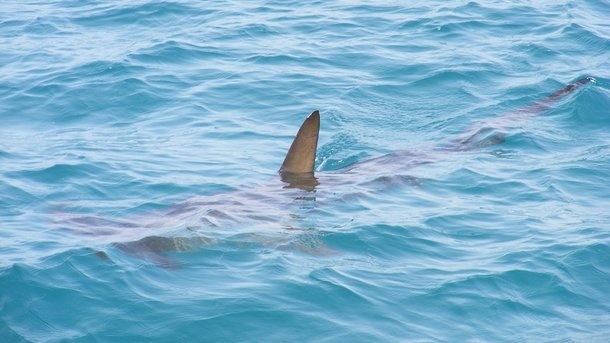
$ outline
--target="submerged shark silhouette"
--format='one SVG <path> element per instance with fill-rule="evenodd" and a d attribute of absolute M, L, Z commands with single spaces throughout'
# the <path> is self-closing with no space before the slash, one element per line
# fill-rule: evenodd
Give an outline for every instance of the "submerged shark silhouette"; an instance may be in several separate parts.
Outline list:
<path fill-rule="evenodd" d="M 134 234 L 125 234 L 125 228 L 165 228 L 175 226 L 192 233 L 198 227 L 213 227 L 219 230 L 228 227 L 239 232 L 240 224 L 248 223 L 241 234 L 252 232 L 252 228 L 260 227 L 259 233 L 278 225 L 281 229 L 300 230 L 290 221 L 299 216 L 289 210 L 287 222 L 284 218 L 278 218 L 278 208 L 296 199 L 304 201 L 299 205 L 307 207 L 316 196 L 316 192 L 320 187 L 350 185 L 362 180 L 359 175 L 366 175 L 383 170 L 386 175 L 380 178 L 402 175 L 404 170 L 439 160 L 439 156 L 452 152 L 466 151 L 502 143 L 506 137 L 502 130 L 508 128 L 516 120 L 526 119 L 542 112 L 567 95 L 594 79 L 583 78 L 562 88 L 543 99 L 518 110 L 473 127 L 446 144 L 434 148 L 424 154 L 405 151 L 401 151 L 359 162 L 336 171 L 322 173 L 315 175 L 314 171 L 320 126 L 320 113 L 316 110 L 305 119 L 298 131 L 279 170 L 279 176 L 285 187 L 279 187 L 276 182 L 256 188 L 196 198 L 175 206 L 158 216 L 152 218 L 129 220 L 110 220 L 94 217 L 71 218 L 67 221 L 74 225 L 105 229 L 110 238 L 120 238 L 111 243 L 122 251 L 170 268 L 175 265 L 174 261 L 165 255 L 166 252 L 192 250 L 202 245 L 211 244 L 218 241 L 214 236 L 196 234 L 185 236 L 152 235 L 147 229 L 143 238 L 141 229 Z M 296 248 L 316 253 L 327 250 L 318 242 L 307 242 Z M 281 248 L 286 241 L 277 243 L 277 236 L 272 243 Z M 108 257 L 102 252 L 95 252 L 99 257 Z M 260 243 L 265 239 L 260 237 L 256 238 Z"/>

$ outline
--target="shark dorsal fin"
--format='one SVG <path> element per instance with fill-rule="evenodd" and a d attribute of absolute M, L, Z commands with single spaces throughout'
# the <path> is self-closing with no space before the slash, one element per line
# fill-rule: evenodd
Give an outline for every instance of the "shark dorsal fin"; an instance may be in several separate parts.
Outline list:
<path fill-rule="evenodd" d="M 317 110 L 313 112 L 305 119 L 291 145 L 289 150 L 279 171 L 282 174 L 302 174 L 309 173 L 313 174 L 319 133 L 320 121 L 319 111 Z"/>

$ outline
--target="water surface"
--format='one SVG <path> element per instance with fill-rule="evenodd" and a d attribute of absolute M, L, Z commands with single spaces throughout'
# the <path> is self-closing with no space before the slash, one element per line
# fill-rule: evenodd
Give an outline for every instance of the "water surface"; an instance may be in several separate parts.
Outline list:
<path fill-rule="evenodd" d="M 0 3 L 0 234 L 0 342 L 111 341 L 331 341 L 606 341 L 610 330 L 610 189 L 610 31 L 608 2 L 590 0 L 575 2 L 416 1 L 404 6 L 389 2 L 192 1 L 43 1 Z M 429 152 L 430 147 L 492 119 L 516 111 L 585 76 L 596 80 L 539 114 L 498 130 L 506 137 L 502 144 L 444 154 L 433 162 L 405 168 L 373 168 L 341 177 L 340 168 L 394 151 Z M 315 192 L 283 188 L 276 172 L 302 119 L 316 108 L 323 114 L 317 166 L 321 181 Z M 323 175 L 339 178 L 325 183 Z"/>

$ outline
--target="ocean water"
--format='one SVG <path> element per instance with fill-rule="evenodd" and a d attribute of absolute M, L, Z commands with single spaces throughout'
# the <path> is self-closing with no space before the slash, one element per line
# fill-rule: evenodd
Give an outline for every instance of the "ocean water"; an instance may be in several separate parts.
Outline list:
<path fill-rule="evenodd" d="M 610 4 L 606 1 L 413 1 L 403 5 L 381 1 L 135 1 L 3 1 L 0 9 L 0 342 L 299 342 L 491 341 L 608 342 L 610 330 Z M 320 183 L 314 190 L 285 187 L 276 173 L 303 118 L 314 110 L 320 110 L 322 123 L 316 168 Z M 437 149 L 469 130 L 487 126 L 504 140 L 459 151 Z M 533 115 L 523 116 L 523 108 L 586 76 L 594 80 Z M 401 152 L 369 163 L 370 158 Z"/>

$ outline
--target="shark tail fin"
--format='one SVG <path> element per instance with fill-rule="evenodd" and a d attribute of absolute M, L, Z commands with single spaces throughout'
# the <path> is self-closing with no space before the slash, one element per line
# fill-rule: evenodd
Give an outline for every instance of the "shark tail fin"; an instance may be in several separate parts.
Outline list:
<path fill-rule="evenodd" d="M 546 110 L 564 97 L 576 91 L 580 87 L 590 82 L 595 82 L 595 79 L 591 77 L 585 77 L 567 85 L 564 87 L 556 91 L 542 100 L 535 102 L 528 106 L 522 109 L 521 111 L 527 113 L 533 113 L 533 114 L 542 112 Z"/>
<path fill-rule="evenodd" d="M 315 110 L 305 119 L 291 145 L 289 150 L 279 171 L 282 174 L 309 174 L 313 175 L 320 125 L 320 116 L 319 111 Z"/>

